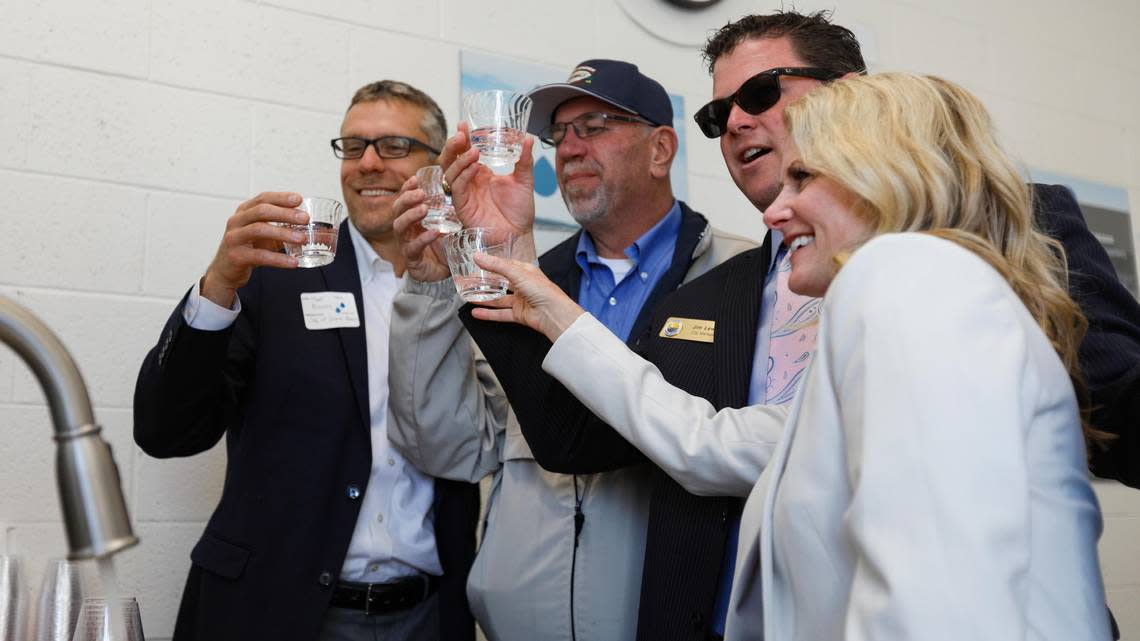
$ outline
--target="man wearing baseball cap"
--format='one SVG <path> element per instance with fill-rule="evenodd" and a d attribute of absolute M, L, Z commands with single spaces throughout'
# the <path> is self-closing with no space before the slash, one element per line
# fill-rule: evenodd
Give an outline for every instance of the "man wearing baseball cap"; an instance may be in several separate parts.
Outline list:
<path fill-rule="evenodd" d="M 542 432 L 550 416 L 566 412 L 589 413 L 540 367 L 550 342 L 522 327 L 472 322 L 447 277 L 447 267 L 432 243 L 439 235 L 421 229 L 423 193 L 409 180 L 395 206 L 400 215 L 395 224 L 409 266 L 404 288 L 396 297 L 392 320 L 390 434 L 393 444 L 427 473 L 471 482 L 494 476 L 482 543 L 467 585 L 472 609 L 489 638 L 506 641 L 633 639 L 636 633 L 652 490 L 662 474 L 647 462 L 615 468 L 560 470 L 543 462 L 544 452 L 532 451 L 527 435 Z M 649 331 L 654 306 L 674 288 L 755 244 L 714 230 L 704 217 L 673 197 L 669 173 L 678 146 L 670 100 L 663 87 L 627 62 L 598 59 L 575 66 L 566 82 L 535 88 L 529 131 L 556 151 L 556 175 L 567 209 L 583 229 L 537 259 L 542 271 L 631 346 Z M 523 156 L 510 176 L 495 176 L 481 165 L 462 125 L 440 157 L 464 226 L 506 227 L 516 232 L 516 257 L 534 260 L 533 138 L 524 143 Z"/>

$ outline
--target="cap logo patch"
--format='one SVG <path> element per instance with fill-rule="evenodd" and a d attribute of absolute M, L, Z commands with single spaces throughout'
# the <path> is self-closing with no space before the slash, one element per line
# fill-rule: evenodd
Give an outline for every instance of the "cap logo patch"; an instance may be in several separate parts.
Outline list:
<path fill-rule="evenodd" d="M 575 68 L 571 73 L 567 81 L 568 84 L 572 84 L 578 82 L 589 82 L 596 70 L 592 67 L 582 65 Z"/>

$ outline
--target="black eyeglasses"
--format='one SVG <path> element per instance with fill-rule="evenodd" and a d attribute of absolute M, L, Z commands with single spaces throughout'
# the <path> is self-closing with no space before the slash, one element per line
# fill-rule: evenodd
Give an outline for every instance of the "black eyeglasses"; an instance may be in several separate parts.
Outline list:
<path fill-rule="evenodd" d="M 753 76 L 744 82 L 731 96 L 711 101 L 702 107 L 694 114 L 694 118 L 704 135 L 709 138 L 717 138 L 725 133 L 733 104 L 739 105 L 743 111 L 752 115 L 760 114 L 773 106 L 779 101 L 781 94 L 779 76 L 791 76 L 811 78 L 822 81 L 833 80 L 845 75 L 841 72 L 817 68 L 805 68 L 791 67 L 769 69 Z"/>
<path fill-rule="evenodd" d="M 421 147 L 437 155 L 441 152 L 426 143 L 413 138 L 402 136 L 383 136 L 371 139 L 359 137 L 345 137 L 334 139 L 330 141 L 335 157 L 342 159 L 356 159 L 362 157 L 369 146 L 374 146 L 376 151 L 381 158 L 390 159 L 396 159 L 406 157 L 414 147 Z"/>
<path fill-rule="evenodd" d="M 538 136 L 543 145 L 549 147 L 557 147 L 564 140 L 568 126 L 572 128 L 577 136 L 584 139 L 598 135 L 607 130 L 607 121 L 614 121 L 630 123 L 644 124 L 656 127 L 657 125 L 643 118 L 598 112 L 590 112 L 579 116 L 568 122 L 560 123 L 553 123 L 541 131 Z"/>

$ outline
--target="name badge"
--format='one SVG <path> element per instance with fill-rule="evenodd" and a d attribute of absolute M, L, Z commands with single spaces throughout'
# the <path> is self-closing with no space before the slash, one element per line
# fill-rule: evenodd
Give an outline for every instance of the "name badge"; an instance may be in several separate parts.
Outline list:
<path fill-rule="evenodd" d="M 305 327 L 310 330 L 318 330 L 353 327 L 360 327 L 360 321 L 353 294 L 346 292 L 327 292 L 304 293 L 300 295 Z"/>
<path fill-rule="evenodd" d="M 714 342 L 715 321 L 670 317 L 660 331 L 659 336 L 665 338 L 686 340 L 699 342 L 710 343 Z"/>

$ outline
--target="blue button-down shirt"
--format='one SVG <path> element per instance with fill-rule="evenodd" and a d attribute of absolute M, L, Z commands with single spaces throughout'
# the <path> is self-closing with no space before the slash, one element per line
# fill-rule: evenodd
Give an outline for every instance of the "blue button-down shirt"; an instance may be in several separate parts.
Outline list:
<path fill-rule="evenodd" d="M 623 252 L 634 266 L 619 283 L 615 283 L 613 271 L 599 259 L 593 242 L 587 233 L 582 233 L 577 246 L 576 260 L 582 272 L 577 302 L 622 340 L 628 340 L 630 332 L 639 313 L 660 279 L 670 267 L 681 224 L 682 215 L 679 202 L 675 201 L 673 206 L 659 222 Z"/>

